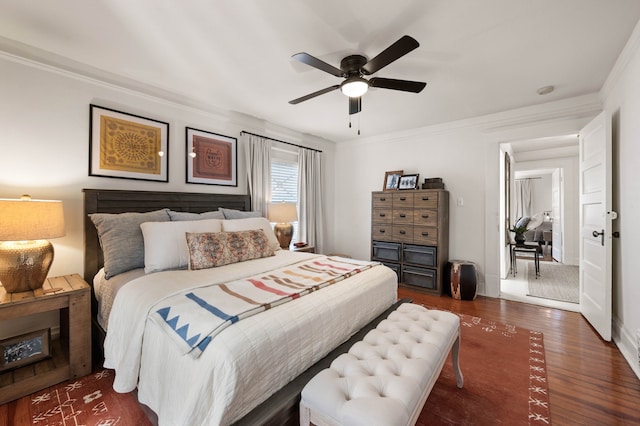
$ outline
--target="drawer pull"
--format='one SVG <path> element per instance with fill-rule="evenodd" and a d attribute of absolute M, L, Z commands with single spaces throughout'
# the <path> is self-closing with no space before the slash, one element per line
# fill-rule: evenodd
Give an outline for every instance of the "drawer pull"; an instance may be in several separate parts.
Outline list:
<path fill-rule="evenodd" d="M 425 201 L 429 201 L 429 197 L 422 197 L 422 200 Z"/>
<path fill-rule="evenodd" d="M 428 214 L 424 214 L 423 213 L 422 218 L 427 219 L 425 218 L 429 218 L 429 215 Z"/>
<path fill-rule="evenodd" d="M 420 234 L 423 236 L 428 236 L 429 234 L 428 232 L 424 231 Z"/>
<path fill-rule="evenodd" d="M 406 197 L 400 197 L 400 201 L 406 201 Z"/>
<path fill-rule="evenodd" d="M 379 215 L 380 217 L 384 217 L 387 215 L 384 213 L 380 213 Z"/>
<path fill-rule="evenodd" d="M 380 200 L 381 201 L 386 201 L 386 198 L 385 197 L 381 197 Z"/>
<path fill-rule="evenodd" d="M 406 217 L 406 214 L 402 213 L 401 214 L 400 212 L 399 217 L 404 218 Z"/>
<path fill-rule="evenodd" d="M 406 233 L 406 231 L 405 230 L 401 230 L 398 232 L 402 235 L 405 235 Z"/>
<path fill-rule="evenodd" d="M 383 234 L 385 233 L 385 229 L 380 229 L 379 232 Z"/>

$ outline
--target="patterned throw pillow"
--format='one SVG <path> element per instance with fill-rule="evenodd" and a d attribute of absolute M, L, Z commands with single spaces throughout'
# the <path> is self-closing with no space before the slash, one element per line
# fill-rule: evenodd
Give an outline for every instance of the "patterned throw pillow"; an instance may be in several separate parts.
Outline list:
<path fill-rule="evenodd" d="M 270 248 L 268 239 L 264 231 L 259 229 L 236 232 L 200 233 L 186 233 L 186 237 L 189 254 L 189 269 L 196 270 L 210 268 L 274 255 L 274 250 Z"/>

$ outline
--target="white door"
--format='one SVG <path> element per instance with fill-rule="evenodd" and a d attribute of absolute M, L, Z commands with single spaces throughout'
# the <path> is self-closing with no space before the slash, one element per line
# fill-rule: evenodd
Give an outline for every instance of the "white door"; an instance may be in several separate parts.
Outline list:
<path fill-rule="evenodd" d="M 617 215 L 612 211 L 611 184 L 612 180 L 611 165 L 611 136 L 610 121 L 602 112 L 580 132 L 580 184 L 580 265 L 579 269 L 580 285 L 580 305 L 582 314 L 606 341 L 611 341 L 612 281 L 612 221 Z"/>
<path fill-rule="evenodd" d="M 552 173 L 552 211 L 551 215 L 552 221 L 552 257 L 557 261 L 562 263 L 564 260 L 562 255 L 563 251 L 563 216 L 561 208 L 562 206 L 562 169 L 555 169 Z"/>

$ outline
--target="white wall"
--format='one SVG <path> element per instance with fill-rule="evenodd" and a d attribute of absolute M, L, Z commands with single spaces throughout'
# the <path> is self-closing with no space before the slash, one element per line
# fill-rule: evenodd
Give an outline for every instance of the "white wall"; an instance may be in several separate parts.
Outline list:
<path fill-rule="evenodd" d="M 238 143 L 238 187 L 185 184 L 185 125 L 238 138 L 241 129 L 323 150 L 325 164 L 325 186 L 328 212 L 333 208 L 333 169 L 334 143 L 300 135 L 246 116 L 216 111 L 212 113 L 176 104 L 43 66 L 0 54 L 0 130 L 0 198 L 15 198 L 25 193 L 40 199 L 60 199 L 64 202 L 66 237 L 52 240 L 56 254 L 49 276 L 83 272 L 83 188 L 97 188 L 246 194 L 246 169 L 244 163 L 244 147 Z M 169 122 L 169 183 L 94 177 L 88 176 L 89 122 L 89 107 L 91 103 L 163 121 Z M 327 227 L 332 232 L 331 216 Z"/>
<path fill-rule="evenodd" d="M 640 378 L 640 370 L 637 347 L 640 330 L 640 312 L 638 305 L 640 298 L 640 285 L 638 285 L 638 256 L 640 252 L 640 171 L 638 164 L 640 157 L 640 61 L 640 24 L 638 24 L 626 47 L 603 88 L 603 94 L 606 114 L 612 118 L 613 150 L 613 182 L 614 186 L 613 207 L 619 214 L 618 220 L 613 222 L 613 231 L 620 231 L 620 239 L 614 239 L 613 250 L 614 264 L 613 287 L 614 339 L 636 373 Z"/>

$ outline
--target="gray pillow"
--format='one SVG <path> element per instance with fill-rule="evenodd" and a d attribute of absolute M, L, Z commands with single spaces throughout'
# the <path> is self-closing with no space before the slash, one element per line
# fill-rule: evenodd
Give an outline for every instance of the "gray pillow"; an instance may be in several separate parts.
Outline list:
<path fill-rule="evenodd" d="M 170 220 L 168 209 L 163 209 L 146 213 L 127 213 L 115 214 L 99 213 L 91 214 L 90 217 L 96 227 L 103 253 L 105 277 L 108 279 L 120 273 L 130 270 L 144 267 L 144 240 L 140 225 L 145 222 L 158 222 Z"/>
<path fill-rule="evenodd" d="M 181 212 L 173 211 L 169 210 L 168 213 L 170 217 L 171 221 L 190 221 L 194 220 L 215 219 L 225 219 L 223 212 L 219 211 L 211 211 L 198 214 L 199 213 Z"/>
<path fill-rule="evenodd" d="M 224 215 L 224 219 L 242 219 L 247 218 L 262 217 L 262 213 L 258 211 L 243 211 L 231 209 L 219 208 L 219 209 Z"/>

